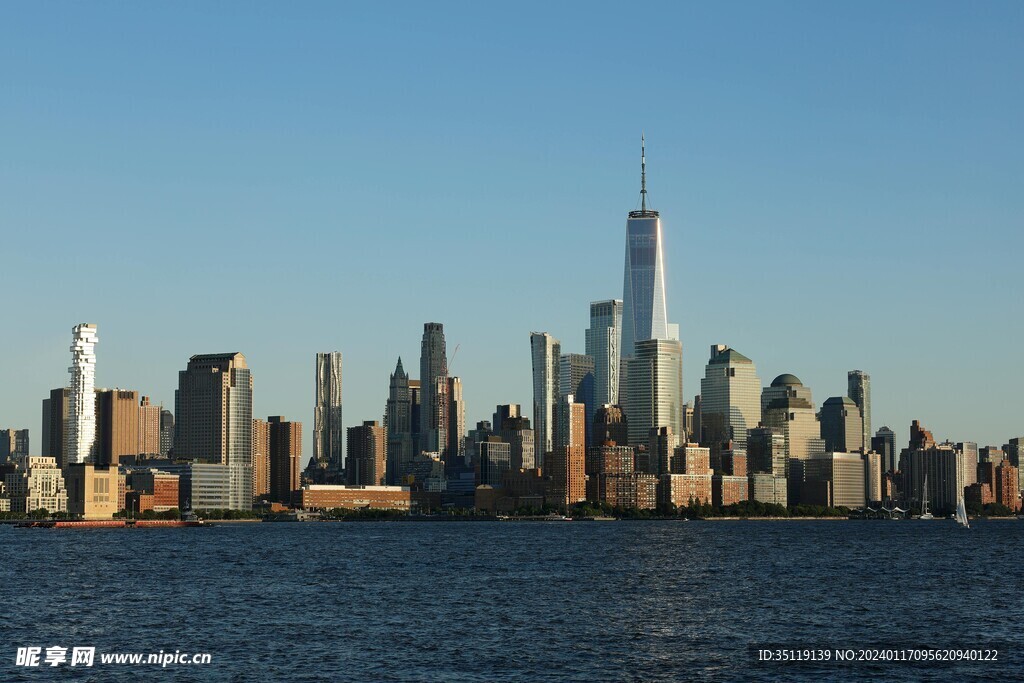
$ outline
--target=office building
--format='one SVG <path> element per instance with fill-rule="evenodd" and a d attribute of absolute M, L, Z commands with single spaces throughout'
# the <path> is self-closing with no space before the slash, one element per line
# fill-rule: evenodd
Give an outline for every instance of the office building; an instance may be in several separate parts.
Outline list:
<path fill-rule="evenodd" d="M 554 444 L 555 428 L 555 415 L 559 398 L 560 350 L 560 343 L 549 334 L 533 332 L 530 337 L 532 364 L 533 394 L 533 422 L 535 433 L 535 466 L 542 467 L 544 455 L 552 450 Z"/>
<path fill-rule="evenodd" d="M 307 485 L 299 491 L 299 504 L 302 509 L 309 511 L 325 511 L 337 508 L 352 509 L 372 509 L 408 511 L 415 507 L 410 487 L 396 486 Z"/>
<path fill-rule="evenodd" d="M 585 341 L 585 354 L 594 360 L 594 406 L 617 403 L 620 359 L 619 345 L 621 336 L 623 303 L 620 299 L 590 302 L 590 327 L 586 330 Z"/>
<path fill-rule="evenodd" d="M 336 480 L 344 469 L 343 446 L 344 439 L 342 417 L 343 412 L 342 397 L 342 355 L 340 351 L 318 352 L 315 358 L 315 402 L 314 413 L 313 458 L 319 469 L 325 472 L 328 479 Z"/>
<path fill-rule="evenodd" d="M 586 419 L 587 445 L 590 445 L 591 431 L 590 427 L 597 405 L 595 401 L 595 362 L 593 357 L 580 354 L 562 354 L 560 358 L 559 381 L 559 396 L 573 395 L 575 402 L 584 405 Z"/>
<path fill-rule="evenodd" d="M 140 436 L 139 425 L 140 412 L 138 391 L 116 390 L 100 390 L 96 394 L 95 443 L 95 463 L 99 465 L 112 465 L 117 466 L 121 457 L 138 454 Z"/>
<path fill-rule="evenodd" d="M 761 421 L 761 387 L 754 363 L 750 359 L 725 345 L 714 345 L 701 384 L 701 408 L 700 421 L 702 433 L 699 443 L 711 449 L 712 466 L 717 469 L 723 443 L 731 440 L 735 448 L 746 449 L 747 430 L 758 426 Z"/>
<path fill-rule="evenodd" d="M 364 421 L 362 425 L 348 428 L 347 433 L 347 449 L 346 474 L 349 486 L 384 486 L 386 475 L 386 431 L 377 421 Z"/>
<path fill-rule="evenodd" d="M 477 470 L 477 486 L 484 485 L 494 487 L 501 487 L 504 475 L 512 469 L 512 462 L 510 445 L 496 436 L 492 436 L 479 444 L 479 462 Z"/>
<path fill-rule="evenodd" d="M 859 409 L 852 399 L 845 397 L 829 397 L 823 404 L 820 415 L 821 438 L 824 439 L 826 452 L 847 452 L 862 451 L 864 447 L 862 425 L 862 418 Z"/>
<path fill-rule="evenodd" d="M 510 417 L 505 419 L 498 434 L 501 440 L 509 444 L 510 448 L 511 468 L 515 470 L 522 469 L 535 469 L 538 464 L 535 459 L 535 432 L 531 429 L 530 420 L 524 417 Z"/>
<path fill-rule="evenodd" d="M 50 396 L 42 401 L 42 451 L 41 455 L 55 458 L 58 467 L 63 468 L 66 461 L 65 452 L 67 437 L 67 426 L 69 417 L 70 389 L 66 388 L 51 389 Z"/>
<path fill-rule="evenodd" d="M 267 419 L 269 435 L 269 462 L 270 466 L 269 487 L 270 500 L 287 505 L 293 504 L 293 493 L 298 490 L 301 484 L 300 478 L 302 443 L 302 422 L 288 421 L 282 416 L 271 416 Z M 380 454 L 383 456 L 383 446 Z"/>
<path fill-rule="evenodd" d="M 610 444 L 622 446 L 628 445 L 629 422 L 626 415 L 619 405 L 604 405 L 596 410 L 593 425 L 595 446 Z"/>
<path fill-rule="evenodd" d="M 421 416 L 420 451 L 439 452 L 443 461 L 447 455 L 449 415 L 448 376 L 445 336 L 442 323 L 425 323 L 421 344 L 420 375 Z"/>
<path fill-rule="evenodd" d="M 764 388 L 761 394 L 762 418 L 764 426 L 781 430 L 785 441 L 786 458 L 805 459 L 825 453 L 825 445 L 821 437 L 821 431 L 811 390 L 807 387 L 794 375 L 786 373 L 775 378 L 769 387 Z"/>
<path fill-rule="evenodd" d="M 83 463 L 92 461 L 95 454 L 96 420 L 95 379 L 96 363 L 97 325 L 82 323 L 74 327 L 71 347 L 72 363 L 68 371 L 71 376 L 66 428 L 65 463 Z"/>
<path fill-rule="evenodd" d="M 858 453 L 826 452 L 825 454 L 803 461 L 805 482 L 817 482 L 826 486 L 821 489 L 827 491 L 827 501 L 803 501 L 837 507 L 860 508 L 866 504 L 865 476 L 866 472 L 865 463 L 862 455 Z"/>
<path fill-rule="evenodd" d="M 673 432 L 671 427 L 658 427 L 650 429 L 647 448 L 650 455 L 649 463 L 654 466 L 648 473 L 661 475 L 673 473 L 673 461 L 678 450 L 681 446 L 683 440 L 681 435 Z"/>
<path fill-rule="evenodd" d="M 748 430 L 747 447 L 747 465 L 750 473 L 765 473 L 785 479 L 788 474 L 788 465 L 789 459 L 786 448 L 784 429 L 763 426 Z"/>
<path fill-rule="evenodd" d="M 871 384 L 870 375 L 860 370 L 853 370 L 848 372 L 848 388 L 847 395 L 857 406 L 861 414 L 861 435 L 860 442 L 864 451 L 868 451 L 872 436 L 871 423 Z"/>
<path fill-rule="evenodd" d="M 877 430 L 875 436 L 871 438 L 870 443 L 871 450 L 880 454 L 882 459 L 883 472 L 892 472 L 898 470 L 898 452 L 896 448 L 895 432 L 887 426 L 883 426 Z"/>
<path fill-rule="evenodd" d="M 977 469 L 980 461 L 978 445 L 974 442 L 960 442 L 955 445 L 956 450 L 960 451 L 961 454 L 960 463 L 962 485 L 966 488 L 977 482 Z"/>
<path fill-rule="evenodd" d="M 880 503 L 885 500 L 884 496 L 882 455 L 873 451 L 866 453 L 863 455 L 865 470 L 865 496 L 868 504 L 875 504 Z"/>
<path fill-rule="evenodd" d="M 496 410 L 493 414 L 492 419 L 491 428 L 494 433 L 499 434 L 502 429 L 506 419 L 516 417 L 523 417 L 520 404 L 507 404 L 496 406 Z"/>
<path fill-rule="evenodd" d="M 175 430 L 174 453 L 177 458 L 201 462 L 218 463 L 226 466 L 230 476 L 230 509 L 250 510 L 252 501 L 252 406 L 253 378 L 242 353 L 232 353 L 195 355 L 190 358 L 186 370 L 179 372 L 179 386 L 175 393 Z"/>
<path fill-rule="evenodd" d="M 465 466 L 465 450 L 464 439 L 466 431 L 466 407 L 463 395 L 463 386 L 461 377 L 448 377 L 448 415 L 446 464 L 450 472 Z"/>
<path fill-rule="evenodd" d="M 955 510 L 959 497 L 963 495 L 965 487 L 965 475 L 963 461 L 963 453 L 950 443 L 935 444 L 930 436 L 930 432 L 919 430 L 928 436 L 913 441 L 921 447 L 904 450 L 901 455 L 899 471 L 903 474 L 905 507 L 909 507 L 916 513 L 920 513 L 927 493 L 928 512 L 951 514 Z"/>
<path fill-rule="evenodd" d="M 749 475 L 749 499 L 760 503 L 780 505 L 784 507 L 788 506 L 787 481 L 786 477 L 764 472 L 756 472 Z"/>
<path fill-rule="evenodd" d="M 666 426 L 670 428 L 673 434 L 683 434 L 682 342 L 663 339 L 649 339 L 635 342 L 633 356 L 626 361 L 628 369 L 626 381 L 628 385 L 627 402 L 624 407 L 629 419 L 629 445 L 639 445 L 645 443 L 651 429 Z"/>
<path fill-rule="evenodd" d="M 641 210 L 629 212 L 626 229 L 621 346 L 621 358 L 634 357 L 636 342 L 651 339 L 672 339 L 668 321 L 665 288 L 665 274 L 663 260 L 662 233 L 659 212 L 647 208 L 646 176 L 644 147 L 642 142 L 641 169 Z"/>
<path fill-rule="evenodd" d="M 173 414 L 167 409 L 161 408 L 160 413 L 160 453 L 162 457 L 168 457 L 173 449 L 174 437 L 174 421 Z"/>
<path fill-rule="evenodd" d="M 408 374 L 404 370 L 401 358 L 399 356 L 394 372 L 390 375 L 389 393 L 385 411 L 385 425 L 387 433 L 387 470 L 386 479 L 389 484 L 397 484 L 409 471 L 415 450 L 419 446 L 413 442 L 412 417 L 412 399 Z"/>
<path fill-rule="evenodd" d="M 157 513 L 179 508 L 179 476 L 152 468 L 128 470 L 127 483 L 130 490 L 153 497 L 148 508 Z"/>

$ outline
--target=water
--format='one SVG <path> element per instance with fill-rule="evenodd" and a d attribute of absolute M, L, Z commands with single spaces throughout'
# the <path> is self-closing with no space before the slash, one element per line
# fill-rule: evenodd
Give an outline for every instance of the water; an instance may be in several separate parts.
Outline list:
<path fill-rule="evenodd" d="M 93 530 L 32 530 L 0 526 L 0 680 L 351 681 L 439 681 L 564 680 L 577 681 L 780 680 L 1019 680 L 1023 600 L 1017 548 L 1024 521 L 979 521 L 968 531 L 943 522 L 819 522 L 405 523 L 394 522 L 220 525 L 210 529 Z M 747 645 L 770 643 L 804 647 L 1001 646 L 1000 661 L 952 666 L 893 664 L 771 666 L 752 663 Z M 92 669 L 14 667 L 17 646 L 95 646 L 98 652 L 210 652 L 214 660 L 207 666 L 141 667 L 95 664 Z"/>

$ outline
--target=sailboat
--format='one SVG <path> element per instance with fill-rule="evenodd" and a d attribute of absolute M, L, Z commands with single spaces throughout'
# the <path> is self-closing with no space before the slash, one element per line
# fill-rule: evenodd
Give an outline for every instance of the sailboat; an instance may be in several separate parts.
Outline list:
<path fill-rule="evenodd" d="M 969 528 L 969 521 L 967 515 L 963 496 L 959 497 L 955 516 L 956 522 L 966 528 Z"/>
<path fill-rule="evenodd" d="M 922 512 L 919 519 L 924 520 L 931 520 L 935 518 L 928 510 L 928 476 L 926 471 L 924 480 L 922 502 Z"/>

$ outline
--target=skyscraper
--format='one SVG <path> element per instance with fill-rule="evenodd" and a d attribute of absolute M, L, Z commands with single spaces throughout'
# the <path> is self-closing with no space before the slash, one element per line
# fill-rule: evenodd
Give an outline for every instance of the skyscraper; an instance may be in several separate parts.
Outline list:
<path fill-rule="evenodd" d="M 229 503 L 232 509 L 250 509 L 252 500 L 252 402 L 253 380 L 244 355 L 237 352 L 218 354 L 195 355 L 190 358 L 186 370 L 179 372 L 179 387 L 175 393 L 175 433 L 174 450 L 176 458 L 224 464 L 228 467 L 230 479 Z"/>
<path fill-rule="evenodd" d="M 593 425 L 594 431 L 594 448 L 609 443 L 620 446 L 626 446 L 628 441 L 628 417 L 618 405 L 607 404 L 597 409 L 595 413 Z"/>
<path fill-rule="evenodd" d="M 883 426 L 877 430 L 876 435 L 870 439 L 871 449 L 881 454 L 883 472 L 890 472 L 898 470 L 898 452 L 895 445 L 895 433 L 887 426 Z M 976 444 L 975 446 L 975 457 L 976 455 Z"/>
<path fill-rule="evenodd" d="M 776 377 L 769 387 L 765 387 L 761 394 L 762 420 L 765 426 L 781 430 L 784 439 L 785 457 L 803 460 L 825 453 L 824 441 L 820 437 L 821 433 L 811 389 L 807 387 L 794 375 L 786 373 Z"/>
<path fill-rule="evenodd" d="M 847 395 L 857 405 L 861 413 L 861 443 L 866 451 L 871 443 L 872 434 L 871 427 L 871 384 L 870 375 L 860 370 L 853 370 L 848 372 L 848 388 Z"/>
<path fill-rule="evenodd" d="M 551 451 L 555 434 L 555 412 L 558 404 L 560 364 L 560 343 L 548 333 L 533 332 L 530 337 L 531 345 L 533 385 L 533 408 L 534 412 L 533 423 L 535 431 L 535 467 L 543 467 L 544 454 Z"/>
<path fill-rule="evenodd" d="M 529 419 L 521 416 L 504 418 L 501 428 L 497 432 L 503 442 L 508 443 L 510 447 L 510 465 L 513 470 L 524 469 L 532 469 L 539 466 L 535 459 L 536 448 L 535 443 L 535 435 Z"/>
<path fill-rule="evenodd" d="M 590 327 L 586 330 L 585 341 L 585 353 L 593 359 L 595 387 L 594 392 L 594 406 L 618 403 L 618 394 L 620 355 L 620 341 L 622 326 L 623 304 L 622 300 L 612 299 L 590 302 Z M 588 420 L 588 432 L 590 423 L 592 416 Z"/>
<path fill-rule="evenodd" d="M 667 339 L 648 339 L 636 342 L 634 356 L 626 361 L 628 365 L 628 381 L 627 403 L 624 407 L 629 420 L 629 445 L 636 446 L 648 442 L 650 430 L 669 426 L 673 435 L 682 435 L 683 429 L 682 346 L 681 342 Z"/>
<path fill-rule="evenodd" d="M 445 338 L 442 323 L 429 322 L 424 324 L 424 330 L 421 345 L 420 370 L 421 400 L 420 451 L 439 452 L 444 458 L 447 445 L 448 417 L 449 402 L 448 395 L 448 376 Z"/>
<path fill-rule="evenodd" d="M 11 461 L 19 457 L 27 457 L 29 454 L 29 429 L 4 429 L 0 431 L 0 464 Z"/>
<path fill-rule="evenodd" d="M 754 363 L 747 357 L 725 345 L 714 345 L 701 384 L 701 444 L 711 449 L 712 468 L 717 469 L 720 465 L 719 458 L 723 442 L 732 440 L 734 450 L 746 448 L 747 430 L 755 427 L 761 422 L 761 387 Z"/>
<path fill-rule="evenodd" d="M 851 398 L 845 397 L 831 397 L 824 402 L 820 413 L 821 437 L 825 442 L 826 452 L 850 452 L 863 450 L 864 445 L 863 441 L 862 422 L 860 410 Z"/>
<path fill-rule="evenodd" d="M 563 397 L 569 395 L 573 395 L 575 402 L 584 405 L 586 425 L 591 425 L 596 407 L 595 400 L 595 378 L 594 373 L 595 367 L 594 358 L 588 355 L 576 354 L 561 354 L 560 359 L 559 386 L 559 395 Z M 586 441 L 589 446 L 592 429 L 586 428 Z"/>
<path fill-rule="evenodd" d="M 387 433 L 387 480 L 389 484 L 396 484 L 408 473 L 415 451 L 412 428 L 412 400 L 408 373 L 405 373 L 400 356 L 397 361 L 395 371 L 390 375 L 389 393 L 385 413 L 385 425 Z"/>
<path fill-rule="evenodd" d="M 384 484 L 386 476 L 386 436 L 384 428 L 376 421 L 364 421 L 362 425 L 348 428 L 347 435 L 348 460 L 346 470 L 347 480 L 350 485 L 376 486 Z"/>
<path fill-rule="evenodd" d="M 173 448 L 174 436 L 174 420 L 173 413 L 167 409 L 161 408 L 160 413 L 160 454 L 166 458 Z"/>
<path fill-rule="evenodd" d="M 81 323 L 73 328 L 73 337 L 70 349 L 72 356 L 72 365 L 68 368 L 71 377 L 65 452 L 65 463 L 86 463 L 93 458 L 95 447 L 96 415 L 95 411 L 96 403 L 94 394 L 96 361 L 95 347 L 98 341 L 96 324 Z"/>
<path fill-rule="evenodd" d="M 302 427 L 300 422 L 288 421 L 282 416 L 270 416 L 267 420 L 269 427 L 269 492 L 272 501 L 288 505 L 292 503 L 293 493 L 300 488 L 301 443 Z"/>
<path fill-rule="evenodd" d="M 254 501 L 270 493 L 270 427 L 267 421 L 256 418 L 252 420 L 251 460 L 252 474 L 252 493 Z"/>
<path fill-rule="evenodd" d="M 160 425 L 161 407 L 151 404 L 148 396 L 141 396 L 139 408 L 139 441 L 137 454 L 160 455 Z"/>
<path fill-rule="evenodd" d="M 122 456 L 138 455 L 139 439 L 139 396 L 137 391 L 115 389 L 99 391 L 96 395 L 96 436 L 95 463 L 101 465 L 117 465 Z"/>
<path fill-rule="evenodd" d="M 585 405 L 574 401 L 572 394 L 562 396 L 558 407 L 559 415 L 558 419 L 559 431 L 555 446 L 544 474 L 551 477 L 550 497 L 557 506 L 573 505 L 586 499 L 586 474 L 585 469 L 586 451 L 585 442 L 587 430 Z"/>
<path fill-rule="evenodd" d="M 447 451 L 446 466 L 450 469 L 464 465 L 465 451 L 464 439 L 466 431 L 466 408 L 464 399 L 462 382 L 460 377 L 448 377 L 448 402 Z"/>
<path fill-rule="evenodd" d="M 313 441 L 313 458 L 321 468 L 326 469 L 332 479 L 339 476 L 344 466 L 343 453 L 342 408 L 342 355 L 340 351 L 316 353 L 314 428 Z"/>
<path fill-rule="evenodd" d="M 636 342 L 649 339 L 671 339 L 667 316 L 661 228 L 659 212 L 647 209 L 645 149 L 642 136 L 641 173 L 641 210 L 629 212 L 627 221 L 621 344 L 621 357 L 628 358 L 634 355 Z"/>

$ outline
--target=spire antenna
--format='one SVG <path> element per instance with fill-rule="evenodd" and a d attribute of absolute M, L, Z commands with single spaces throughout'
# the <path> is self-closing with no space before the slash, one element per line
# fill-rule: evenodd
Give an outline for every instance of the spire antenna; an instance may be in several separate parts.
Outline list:
<path fill-rule="evenodd" d="M 645 136 L 642 130 L 641 145 L 641 167 L 642 171 L 641 176 L 641 211 L 646 211 L 646 185 L 645 162 Z"/>

